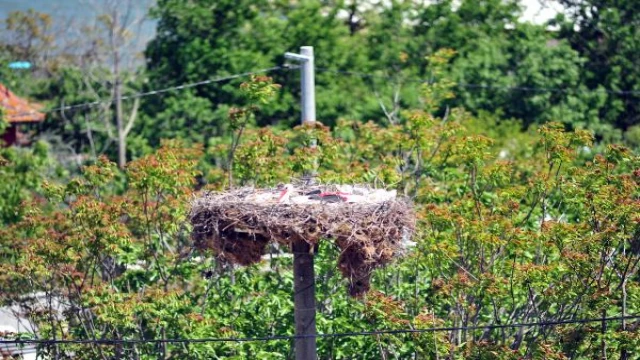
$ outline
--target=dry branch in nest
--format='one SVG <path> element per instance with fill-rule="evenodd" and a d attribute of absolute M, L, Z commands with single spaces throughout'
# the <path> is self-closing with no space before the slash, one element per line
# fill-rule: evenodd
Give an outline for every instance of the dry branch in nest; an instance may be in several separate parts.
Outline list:
<path fill-rule="evenodd" d="M 190 219 L 193 226 L 192 238 L 197 249 L 211 250 L 219 257 L 236 264 L 248 265 L 260 262 L 270 241 L 290 247 L 295 241 L 305 241 L 313 247 L 322 239 L 332 239 L 341 252 L 337 265 L 344 277 L 348 279 L 350 293 L 354 296 L 360 295 L 369 290 L 371 273 L 375 268 L 386 265 L 401 254 L 415 228 L 415 215 L 411 204 L 407 199 L 396 198 L 395 194 L 381 190 L 351 187 L 349 193 L 342 192 L 343 186 L 309 186 L 302 188 L 294 188 L 290 185 L 279 190 L 263 190 L 247 188 L 218 193 L 205 193 L 193 201 Z"/>

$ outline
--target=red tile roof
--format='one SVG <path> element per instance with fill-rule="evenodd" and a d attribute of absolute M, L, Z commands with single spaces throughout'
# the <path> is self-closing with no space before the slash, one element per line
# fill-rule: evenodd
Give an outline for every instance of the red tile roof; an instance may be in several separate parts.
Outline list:
<path fill-rule="evenodd" d="M 44 120 L 45 114 L 38 111 L 33 104 L 30 104 L 25 100 L 19 97 L 14 94 L 2 84 L 0 84 L 0 106 L 4 108 L 7 119 L 9 123 L 34 122 L 39 122 Z"/>

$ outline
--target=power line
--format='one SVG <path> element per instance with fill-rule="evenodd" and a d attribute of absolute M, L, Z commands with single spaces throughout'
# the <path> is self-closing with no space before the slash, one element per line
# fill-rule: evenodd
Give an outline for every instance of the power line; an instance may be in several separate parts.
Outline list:
<path fill-rule="evenodd" d="M 47 345 L 60 344 L 95 344 L 108 345 L 127 344 L 150 343 L 154 344 L 165 343 L 204 343 L 227 342 L 258 342 L 267 341 L 290 340 L 313 337 L 320 338 L 329 338 L 386 335 L 413 334 L 467 330 L 492 330 L 510 328 L 545 327 L 574 324 L 599 323 L 626 320 L 636 320 L 640 319 L 640 314 L 636 315 L 568 320 L 543 321 L 526 323 L 500 324 L 457 327 L 435 327 L 420 329 L 407 329 L 385 330 L 319 334 L 307 335 L 287 335 L 256 337 L 243 337 L 184 339 L 88 339 L 84 340 L 28 339 L 0 340 L 0 344 L 43 344 Z"/>
<path fill-rule="evenodd" d="M 163 93 L 191 88 L 208 84 L 226 81 L 261 73 L 268 73 L 286 68 L 279 66 L 274 66 L 274 67 L 256 70 L 242 73 L 225 76 L 206 80 L 193 83 L 185 84 L 168 88 L 156 90 L 121 97 L 124 100 L 133 99 L 148 96 L 155 95 Z"/>
<path fill-rule="evenodd" d="M 282 70 L 291 70 L 297 68 L 296 66 L 276 66 L 268 68 L 260 69 L 231 75 L 218 77 L 197 82 L 191 83 L 123 96 L 121 100 L 128 100 L 196 87 L 204 85 L 226 81 L 257 74 L 266 73 Z M 543 88 L 520 86 L 502 86 L 466 83 L 457 83 L 456 86 L 464 88 L 477 89 L 488 89 L 511 90 L 529 92 L 581 93 L 590 93 L 599 92 L 617 95 L 640 95 L 640 91 L 628 90 L 619 90 L 621 91 L 602 89 L 590 90 L 551 88 Z M 114 103 L 115 99 L 109 100 L 101 100 L 71 105 L 62 106 L 39 112 L 48 113 L 83 108 L 93 107 L 104 104 Z M 368 73 L 330 69 L 326 68 L 316 68 L 317 71 L 356 76 L 364 78 L 375 78 L 387 80 L 395 80 L 395 77 Z M 412 78 L 407 81 L 417 83 L 428 83 L 429 81 L 425 79 Z M 12 114 L 15 116 L 30 115 L 32 113 Z"/>
<path fill-rule="evenodd" d="M 640 91 L 626 90 L 620 90 L 620 91 L 604 89 L 587 90 L 577 89 L 548 88 L 541 88 L 521 86 L 497 86 L 491 85 L 471 84 L 459 83 L 455 85 L 459 87 L 470 88 L 495 89 L 514 90 L 528 92 L 543 92 L 566 93 L 606 93 L 614 95 L 640 95 Z"/>
<path fill-rule="evenodd" d="M 632 90 L 620 90 L 598 89 L 592 90 L 584 89 L 550 88 L 519 86 L 505 86 L 465 83 L 456 83 L 455 86 L 463 88 L 478 89 L 489 89 L 510 90 L 528 92 L 543 92 L 566 93 L 606 93 L 614 95 L 640 95 L 640 91 Z M 316 68 L 317 71 L 356 76 L 363 78 L 374 78 L 388 80 L 397 80 L 394 77 L 369 73 L 330 69 L 326 68 Z M 429 83 L 430 81 L 426 79 L 411 78 L 407 81 L 415 83 Z"/>
<path fill-rule="evenodd" d="M 282 70 L 289 70 L 293 67 L 274 66 L 269 68 L 260 69 L 241 73 L 213 78 L 201 81 L 170 87 L 127 95 L 122 97 L 122 100 L 129 100 L 139 98 L 192 88 L 204 85 L 227 81 L 256 74 L 267 73 Z M 71 105 L 62 106 L 46 110 L 40 112 L 49 113 L 82 108 L 93 107 L 104 104 L 110 104 L 116 102 L 115 98 L 110 100 L 101 100 L 90 102 Z M 28 115 L 31 113 L 22 113 L 20 114 L 12 114 L 15 116 Z"/>

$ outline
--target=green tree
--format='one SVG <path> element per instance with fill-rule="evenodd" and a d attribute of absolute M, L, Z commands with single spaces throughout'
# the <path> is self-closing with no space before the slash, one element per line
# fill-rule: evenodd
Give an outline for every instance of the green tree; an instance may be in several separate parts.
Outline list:
<path fill-rule="evenodd" d="M 235 1 L 219 1 L 201 0 L 192 2 L 188 7 L 181 1 L 164 0 L 159 2 L 153 13 L 158 20 L 158 35 L 149 45 L 146 53 L 149 64 L 150 87 L 162 87 L 181 84 L 283 64 L 285 51 L 297 52 L 300 46 L 311 45 L 315 46 L 317 73 L 316 77 L 318 113 L 324 123 L 333 124 L 340 116 L 357 116 L 365 109 L 377 108 L 377 104 L 364 104 L 361 100 L 366 98 L 367 92 L 361 79 L 346 77 L 326 70 L 357 68 L 363 58 L 356 49 L 361 49 L 364 43 L 349 35 L 349 28 L 339 17 L 341 7 L 332 7 L 316 1 L 286 2 L 251 2 L 251 5 Z M 227 134 L 224 122 L 228 107 L 244 105 L 244 99 L 237 86 L 243 79 L 223 83 L 200 86 L 187 95 L 197 104 L 190 111 L 209 114 L 196 122 L 190 131 L 219 136 Z M 179 112 L 174 115 L 168 110 L 183 94 L 176 93 L 150 100 L 144 104 L 145 123 L 137 130 L 155 146 L 161 137 L 182 137 L 186 135 L 180 121 L 169 121 L 170 118 L 189 115 Z M 281 93 L 277 101 L 264 108 L 256 119 L 258 125 L 281 124 L 288 125 L 299 122 L 299 76 L 297 71 L 281 71 L 268 74 L 290 91 Z M 176 53 L 176 47 L 184 50 Z M 156 118 L 160 113 L 162 121 Z M 352 96 L 342 96 L 348 92 Z"/>
<path fill-rule="evenodd" d="M 149 44 L 146 51 L 149 67 L 150 88 L 159 88 L 200 81 L 224 75 L 240 73 L 253 69 L 272 66 L 271 60 L 275 36 L 280 25 L 271 15 L 269 1 L 194 1 L 188 5 L 181 1 L 161 0 L 151 14 L 158 20 L 157 36 Z M 189 130 L 197 133 L 221 135 L 222 120 L 226 112 L 217 109 L 241 103 L 242 98 L 236 87 L 242 80 L 226 83 L 201 86 L 186 94 L 192 106 L 189 112 L 206 114 L 193 123 L 192 117 L 176 108 L 173 104 L 181 102 L 182 93 L 170 94 L 164 97 L 157 97 L 145 102 L 144 109 L 147 115 L 139 131 L 155 147 L 161 138 L 178 137 L 189 139 L 180 120 L 174 119 L 182 117 L 193 126 Z M 177 110 L 174 114 L 171 109 Z"/>
<path fill-rule="evenodd" d="M 458 51 L 474 42 L 476 38 L 481 36 L 494 37 L 501 37 L 505 32 L 505 28 L 517 24 L 521 9 L 518 1 L 483 0 L 479 1 L 464 0 L 458 4 L 451 0 L 443 0 L 433 4 L 425 3 L 417 7 L 417 11 L 415 15 L 416 23 L 413 29 L 413 36 L 420 40 L 413 42 L 412 51 L 415 55 L 413 59 L 415 65 L 421 67 L 423 74 L 426 69 L 421 59 L 426 56 L 442 48 L 451 48 Z"/>
<path fill-rule="evenodd" d="M 632 1 L 589 0 L 585 1 L 562 0 L 558 2 L 566 9 L 557 18 L 555 22 L 560 25 L 559 37 L 567 40 L 574 50 L 586 60 L 580 74 L 587 88 L 597 91 L 606 89 L 613 91 L 628 90 L 636 92 L 625 94 L 613 93 L 603 94 L 606 100 L 605 105 L 600 110 L 600 116 L 606 122 L 618 128 L 624 129 L 640 123 L 640 93 L 640 65 L 639 61 L 640 47 L 637 40 L 640 36 L 640 15 L 637 10 L 637 3 Z"/>
<path fill-rule="evenodd" d="M 412 197 L 419 216 L 414 248 L 393 266 L 374 272 L 371 292 L 361 299 L 348 298 L 343 278 L 336 276 L 336 249 L 324 240 L 317 255 L 318 332 L 323 333 L 446 327 L 447 331 L 324 339 L 318 342 L 320 358 L 397 358 L 533 359 L 597 359 L 605 351 L 609 357 L 626 358 L 639 346 L 638 321 L 610 322 L 603 333 L 600 321 L 594 323 L 488 329 L 481 326 L 536 322 L 559 322 L 598 317 L 638 313 L 640 303 L 638 233 L 639 158 L 623 146 L 613 145 L 594 155 L 580 151 L 594 140 L 588 130 L 564 131 L 564 124 L 550 123 L 519 137 L 509 161 L 500 155 L 506 141 L 496 141 L 473 130 L 479 128 L 493 134 L 511 134 L 512 128 L 503 124 L 487 129 L 489 122 L 456 107 L 439 117 L 440 103 L 451 98 L 454 84 L 441 78 L 452 51 L 440 51 L 430 58 L 430 72 L 440 79 L 422 86 L 419 92 L 423 108 L 400 113 L 399 122 L 382 126 L 373 122 L 341 120 L 333 129 L 320 125 L 284 130 L 274 127 L 246 129 L 232 156 L 235 183 L 264 186 L 301 175 L 315 162 L 323 182 L 384 184 Z M 258 265 L 237 269 L 215 260 L 215 253 L 194 250 L 189 235 L 188 210 L 202 149 L 165 141 L 161 148 L 128 164 L 123 174 L 127 188 L 121 190 L 118 167 L 104 158 L 67 183 L 47 183 L 43 187 L 53 210 L 30 204 L 21 220 L 0 230 L 0 301 L 19 305 L 38 326 L 41 338 L 88 339 L 101 338 L 128 340 L 180 338 L 272 336 L 292 333 L 291 258 L 275 257 Z M 41 349 L 51 357 L 105 359 L 119 356 L 144 359 L 171 358 L 292 358 L 290 341 L 235 342 L 100 345 L 92 344 L 41 345 Z M 269 96 L 274 90 L 267 80 L 243 88 Z M 55 298 L 68 306 L 60 313 L 50 305 Z M 314 138 L 320 147 L 311 152 L 302 147 Z M 46 302 L 25 295 L 36 291 L 45 295 Z M 225 176 L 210 187 L 225 187 Z"/>
<path fill-rule="evenodd" d="M 598 112 L 605 98 L 604 94 L 592 93 L 581 84 L 580 69 L 583 60 L 565 42 L 554 40 L 543 27 L 526 24 L 518 24 L 513 30 L 506 30 L 500 35 L 489 37 L 482 36 L 460 49 L 461 55 L 454 63 L 451 70 L 456 80 L 462 84 L 460 90 L 460 102 L 466 108 L 473 111 L 484 110 L 501 113 L 504 117 L 521 119 L 525 128 L 532 124 L 559 121 L 577 128 L 587 128 L 595 131 L 599 134 L 610 132 L 612 128 L 601 122 Z"/>
<path fill-rule="evenodd" d="M 48 177 L 55 178 L 56 172 L 55 162 L 51 159 L 46 144 L 39 142 L 34 145 L 33 149 L 24 149 L 16 147 L 0 148 L 0 176 L 3 180 L 0 186 L 0 220 L 4 226 L 19 221 L 27 210 L 24 205 L 35 198 L 42 196 L 41 184 Z"/>

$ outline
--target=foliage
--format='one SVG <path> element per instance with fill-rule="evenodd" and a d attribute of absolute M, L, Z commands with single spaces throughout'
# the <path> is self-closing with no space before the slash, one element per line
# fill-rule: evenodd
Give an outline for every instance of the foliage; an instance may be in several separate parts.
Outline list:
<path fill-rule="evenodd" d="M 607 89 L 614 90 L 637 90 L 640 79 L 640 69 L 637 60 L 640 49 L 637 39 L 640 35 L 640 15 L 637 10 L 637 4 L 633 1 L 589 0 L 583 1 L 562 0 L 558 2 L 567 9 L 553 21 L 560 26 L 559 37 L 567 40 L 576 51 L 586 60 L 580 74 L 588 88 L 595 90 Z M 600 116 L 604 122 L 623 129 L 640 122 L 639 93 L 637 91 L 625 95 L 608 93 L 605 97 L 605 105 L 600 108 Z"/>
<path fill-rule="evenodd" d="M 108 339 L 123 340 L 267 337 L 293 334 L 292 265 L 285 249 L 272 248 L 269 259 L 258 265 L 240 269 L 215 260 L 214 254 L 192 250 L 187 213 L 195 189 L 221 189 L 234 186 L 273 186 L 316 169 L 322 182 L 363 183 L 392 188 L 414 200 L 419 216 L 415 247 L 399 262 L 374 274 L 372 291 L 358 300 L 349 297 L 336 266 L 339 250 L 324 243 L 316 254 L 318 333 L 330 333 L 446 327 L 447 331 L 318 338 L 320 358 L 553 359 L 631 358 L 640 346 L 639 320 L 541 326 L 487 329 L 483 325 L 564 321 L 639 313 L 640 295 L 640 157 L 615 141 L 624 133 L 625 144 L 638 149 L 637 95 L 608 93 L 600 90 L 638 90 L 637 14 L 632 1 L 561 1 L 568 10 L 556 20 L 560 32 L 517 21 L 521 11 L 519 1 L 335 1 L 159 0 L 153 14 L 158 21 L 158 33 L 146 48 L 147 67 L 123 72 L 124 96 L 282 64 L 284 52 L 312 44 L 316 50 L 318 123 L 299 125 L 298 72 L 281 70 L 244 79 L 207 84 L 141 98 L 140 114 L 127 141 L 132 162 L 121 171 L 104 156 L 114 157 L 113 63 L 92 53 L 103 48 L 104 32 L 88 34 L 86 41 L 96 41 L 81 58 L 53 54 L 52 18 L 38 12 L 12 13 L 0 46 L 0 63 L 26 56 L 37 64 L 34 70 L 24 74 L 0 68 L 1 82 L 54 107 L 96 101 L 93 106 L 48 114 L 39 134 L 72 154 L 95 160 L 73 179 L 66 179 L 42 142 L 30 149 L 0 149 L 0 290 L 0 304 L 13 306 L 36 327 L 40 338 L 77 340 Z M 291 340 L 248 342 L 73 344 L 39 346 L 44 355 L 57 359 L 293 358 Z M 137 101 L 125 102 L 125 113 L 136 114 Z"/>
<path fill-rule="evenodd" d="M 28 149 L 21 149 L 16 147 L 0 148 L 0 178 L 3 179 L 0 185 L 0 222 L 4 225 L 13 223 L 20 220 L 26 211 L 23 203 L 34 199 L 34 195 L 41 190 L 40 187 L 45 178 L 51 177 L 55 177 L 56 173 L 51 174 L 52 170 L 56 171 L 54 161 L 49 157 L 47 145 L 38 141 L 32 150 Z M 57 175 L 61 175 L 58 171 Z"/>
<path fill-rule="evenodd" d="M 251 5 L 232 1 L 197 0 L 187 7 L 180 1 L 166 0 L 159 2 L 153 13 L 159 19 L 158 35 L 147 47 L 146 54 L 149 61 L 149 86 L 155 87 L 187 83 L 284 64 L 284 51 L 296 51 L 302 45 L 313 44 L 316 52 L 316 67 L 328 69 L 349 68 L 357 65 L 360 56 L 352 50 L 361 44 L 349 37 L 338 16 L 339 7 L 333 9 L 316 1 L 302 1 L 296 4 L 285 2 L 250 1 Z M 206 112 L 206 124 L 193 121 L 189 131 L 215 136 L 225 136 L 225 119 L 228 108 L 246 106 L 246 99 L 237 87 L 243 80 L 231 81 L 196 87 L 186 98 L 194 98 L 192 112 Z M 327 124 L 342 116 L 359 116 L 364 105 L 359 102 L 365 89 L 361 80 L 340 77 L 332 73 L 318 71 L 316 78 L 318 107 L 325 113 Z M 182 93 L 178 93 L 148 100 L 143 107 L 147 116 L 141 134 L 155 146 L 160 139 L 187 136 L 185 127 L 174 126 L 173 122 L 160 124 L 155 120 L 158 114 L 165 118 L 190 116 L 181 111 L 171 112 L 172 103 L 182 102 Z M 283 126 L 298 122 L 299 98 L 297 90 L 278 93 L 277 100 L 264 107 L 256 120 L 259 126 L 280 122 Z M 294 72 L 282 70 L 268 74 L 286 88 L 295 89 L 299 87 L 299 77 Z M 359 94 L 356 98 L 339 96 L 349 89 Z M 178 54 L 174 48 L 186 49 Z M 373 104 L 366 104 L 370 110 Z"/>
<path fill-rule="evenodd" d="M 585 130 L 565 131 L 563 124 L 552 123 L 539 127 L 536 134 L 520 134 L 516 144 L 482 135 L 519 133 L 506 122 L 488 129 L 492 116 L 477 118 L 457 107 L 439 116 L 437 103 L 450 98 L 453 84 L 445 81 L 425 84 L 419 93 L 424 108 L 401 113 L 398 123 L 382 126 L 371 122 L 341 121 L 333 130 L 320 124 L 300 126 L 292 130 L 247 128 L 233 155 L 234 183 L 266 186 L 301 175 L 317 163 L 320 180 L 376 184 L 395 188 L 413 198 L 420 214 L 416 248 L 394 266 L 375 272 L 372 291 L 361 299 L 350 299 L 336 268 L 337 249 L 324 243 L 316 257 L 318 315 L 317 326 L 320 333 L 490 325 L 571 320 L 638 313 L 640 289 L 638 285 L 640 190 L 640 158 L 622 146 L 612 145 L 599 154 L 584 153 L 584 147 L 591 145 L 592 135 Z M 210 253 L 196 253 L 191 249 L 187 213 L 203 149 L 166 141 L 158 151 L 131 162 L 124 171 L 127 187 L 120 192 L 117 166 L 103 158 L 68 183 L 43 185 L 53 211 L 31 203 L 22 220 L 0 231 L 0 300 L 23 307 L 43 338 L 88 339 L 191 339 L 213 337 L 258 337 L 293 334 L 292 261 L 273 248 L 273 258 L 257 266 L 236 269 L 212 259 Z M 600 323 L 467 330 L 317 339 L 321 358 L 446 358 L 451 359 L 596 358 L 606 351 L 609 356 L 624 358 L 640 345 L 637 320 L 610 322 L 603 333 Z M 73 344 L 41 347 L 45 353 L 58 358 L 247 358 L 273 359 L 292 358 L 290 341 L 171 343 L 131 343 L 116 345 Z M 243 86 L 249 98 L 275 90 L 267 78 Z M 430 59 L 434 72 L 445 63 L 451 52 L 440 52 Z M 226 177 L 211 175 L 212 187 L 226 186 Z M 67 305 L 57 312 L 51 304 L 58 301 Z M 25 296 L 34 293 L 44 294 L 44 301 Z M 320 145 L 314 150 L 305 147 L 314 139 Z"/>
<path fill-rule="evenodd" d="M 4 108 L 0 108 L 0 134 L 3 134 L 5 131 L 10 125 L 6 117 L 6 111 Z"/>
<path fill-rule="evenodd" d="M 95 17 L 95 23 L 90 26 L 81 21 L 65 25 L 61 19 L 33 10 L 11 12 L 5 21 L 7 30 L 0 41 L 0 59 L 7 61 L 29 60 L 33 65 L 31 70 L 9 70 L 4 65 L 0 73 L 1 80 L 17 93 L 42 102 L 57 110 L 48 112 L 46 121 L 38 127 L 38 134 L 52 145 L 52 151 L 61 157 L 94 159 L 103 154 L 113 156 L 126 147 L 126 138 L 137 117 L 139 100 L 134 98 L 123 102 L 123 122 L 117 122 L 115 105 L 116 101 L 115 83 L 121 84 L 122 93 L 125 98 L 140 90 L 140 75 L 142 69 L 129 65 L 140 62 L 136 54 L 124 53 L 131 50 L 130 45 L 137 36 L 130 30 L 141 22 L 134 17 L 133 1 L 116 0 L 101 3 L 102 13 Z M 73 36 L 74 31 L 82 35 L 78 38 Z M 64 35 L 56 38 L 54 34 Z"/>
<path fill-rule="evenodd" d="M 14 11 L 9 13 L 4 21 L 6 41 L 3 46 L 22 61 L 39 62 L 46 58 L 46 52 L 51 51 L 54 40 L 52 25 L 53 21 L 52 16 L 48 14 L 30 9 L 26 11 Z"/>
<path fill-rule="evenodd" d="M 108 128 L 101 118 L 101 112 L 105 110 L 103 106 L 67 109 L 47 114 L 44 122 L 40 126 L 40 134 L 52 141 L 54 137 L 59 137 L 58 142 L 69 148 L 74 154 L 87 153 L 95 156 L 105 152 L 109 139 Z M 53 103 L 62 106 L 68 106 L 72 104 L 89 103 L 109 95 L 109 91 L 101 86 L 95 77 L 87 78 L 81 69 L 69 66 L 60 68 L 54 77 L 47 81 L 45 85 L 34 93 L 35 97 L 43 99 L 53 99 Z M 103 71 L 99 76 L 103 77 L 107 74 Z"/>
<path fill-rule="evenodd" d="M 625 140 L 626 140 L 630 147 L 637 149 L 640 148 L 640 125 L 635 125 L 627 129 L 624 135 Z"/>
<path fill-rule="evenodd" d="M 475 114 L 486 111 L 521 120 L 523 128 L 552 121 L 560 121 L 574 128 L 587 128 L 608 141 L 618 139 L 616 115 L 605 119 L 601 116 L 609 99 L 625 100 L 619 96 L 591 90 L 594 86 L 585 82 L 583 74 L 589 59 L 566 38 L 559 39 L 543 26 L 517 22 L 522 10 L 518 1 L 441 1 L 427 4 L 411 1 L 393 1 L 386 4 L 374 4 L 367 1 L 329 3 L 304 1 L 294 4 L 283 2 L 258 2 L 252 8 L 229 2 L 200 0 L 187 7 L 176 1 L 160 1 L 154 13 L 159 19 L 159 36 L 147 47 L 151 84 L 180 85 L 222 75 L 282 64 L 284 51 L 295 51 L 300 45 L 311 44 L 315 45 L 318 87 L 317 106 L 325 124 L 333 127 L 340 118 L 372 119 L 377 122 L 397 121 L 399 109 L 419 106 L 419 99 L 412 90 L 419 80 L 434 81 L 422 59 L 445 47 L 458 50 L 446 75 L 460 85 L 456 90 L 459 96 L 446 104 L 464 107 Z M 190 131 L 200 134 L 224 135 L 224 115 L 228 107 L 245 103 L 234 81 L 229 84 L 198 87 L 187 99 L 196 98 L 191 113 L 206 113 L 207 124 L 194 121 Z M 177 100 L 170 98 L 150 100 L 143 111 L 150 116 L 145 122 L 143 133 L 155 146 L 162 137 L 191 136 L 184 127 L 158 124 L 154 117 L 194 117 L 179 108 L 173 113 Z M 295 123 L 298 110 L 298 94 L 284 91 L 272 105 L 266 106 L 256 120 L 258 125 Z M 281 71 L 269 75 L 286 88 L 297 88 L 297 76 Z M 249 29 L 259 36 L 243 36 Z M 624 85 L 630 90 L 636 81 L 632 80 Z M 174 48 L 185 48 L 190 50 L 176 53 Z M 225 27 L 213 25 L 223 22 Z"/>
<path fill-rule="evenodd" d="M 317 109 L 325 125 L 333 127 L 343 118 L 370 120 L 380 124 L 399 122 L 399 110 L 422 106 L 414 84 L 435 79 L 423 59 L 446 47 L 457 51 L 443 76 L 457 83 L 457 97 L 441 104 L 440 116 L 450 107 L 463 107 L 478 117 L 482 112 L 520 121 L 523 130 L 551 121 L 563 122 L 570 128 L 591 130 L 604 143 L 621 140 L 623 131 L 637 123 L 634 94 L 608 93 L 600 90 L 634 90 L 637 86 L 634 43 L 637 20 L 631 2 L 562 2 L 567 9 L 555 22 L 561 31 L 550 31 L 546 26 L 519 22 L 523 7 L 521 1 L 481 0 L 422 2 L 403 0 L 381 2 L 365 0 L 351 1 L 194 1 L 160 0 L 150 14 L 158 21 L 156 36 L 145 48 L 146 67 L 128 68 L 121 75 L 125 97 L 139 91 L 154 90 L 284 64 L 283 52 L 296 50 L 302 45 L 314 45 L 316 56 Z M 90 153 L 93 160 L 102 154 L 115 157 L 115 144 L 121 141 L 113 130 L 115 114 L 113 99 L 113 49 L 108 43 L 113 14 L 99 14 L 97 26 L 80 28 L 85 35 L 81 40 L 55 36 L 60 20 L 32 10 L 12 13 L 5 21 L 6 35 L 0 43 L 0 58 L 9 61 L 22 57 L 25 51 L 34 56 L 35 69 L 22 75 L 1 68 L 2 81 L 21 94 L 38 98 L 52 107 L 103 100 L 103 105 L 51 113 L 39 132 L 55 143 L 55 152 Z M 124 101 L 124 113 L 135 120 L 126 140 L 129 158 L 139 157 L 157 148 L 163 138 L 177 138 L 207 146 L 231 135 L 226 122 L 229 109 L 248 105 L 238 86 L 245 79 L 235 79 L 141 98 L 139 112 L 135 101 Z M 287 128 L 299 121 L 299 76 L 296 71 L 281 69 L 267 74 L 288 91 L 282 91 L 254 117 L 256 125 Z M 114 29 L 124 51 L 133 34 L 123 29 Z M 78 54 L 66 53 L 70 43 Z M 121 57 L 135 58 L 130 53 Z"/>
<path fill-rule="evenodd" d="M 525 128 L 535 123 L 544 123 L 552 121 L 560 121 L 576 128 L 585 128 L 602 133 L 609 131 L 600 121 L 598 110 L 602 104 L 604 96 L 599 93 L 591 93 L 581 85 L 580 72 L 581 59 L 566 43 L 555 41 L 546 34 L 544 29 L 528 24 L 521 24 L 504 36 L 494 37 L 481 37 L 461 50 L 464 55 L 457 59 L 453 67 L 454 78 L 461 84 L 478 84 L 462 90 L 460 103 L 469 110 L 476 111 L 481 109 L 499 113 L 508 118 L 521 119 Z M 556 91 L 566 88 L 573 89 L 568 93 Z"/>

